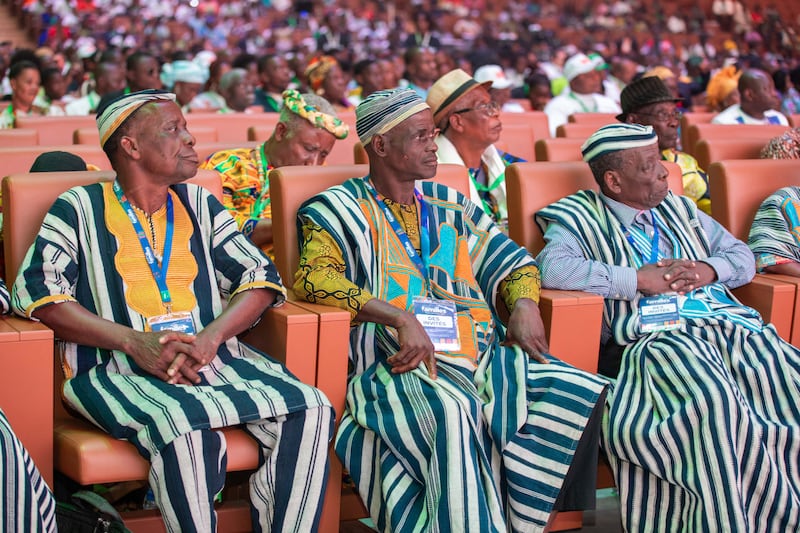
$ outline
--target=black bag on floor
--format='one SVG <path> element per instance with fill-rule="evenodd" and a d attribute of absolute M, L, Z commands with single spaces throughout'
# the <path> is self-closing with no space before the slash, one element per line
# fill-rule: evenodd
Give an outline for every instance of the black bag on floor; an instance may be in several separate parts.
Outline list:
<path fill-rule="evenodd" d="M 57 526 L 59 533 L 129 533 L 116 509 L 103 497 L 93 492 L 87 491 L 80 491 L 73 494 L 70 502 L 58 502 L 56 509 Z"/>

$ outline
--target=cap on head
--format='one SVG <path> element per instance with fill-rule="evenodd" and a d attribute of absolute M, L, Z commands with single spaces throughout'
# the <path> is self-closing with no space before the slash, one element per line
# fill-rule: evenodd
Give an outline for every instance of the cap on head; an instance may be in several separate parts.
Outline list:
<path fill-rule="evenodd" d="M 664 102 L 679 102 L 680 98 L 675 98 L 673 94 L 660 78 L 655 76 L 643 77 L 630 83 L 622 90 L 620 98 L 621 102 L 622 113 L 616 116 L 617 120 L 624 122 L 626 120 L 629 113 L 634 113 L 638 110 L 648 105 Z"/>
<path fill-rule="evenodd" d="M 97 111 L 96 121 L 98 126 L 101 147 L 104 147 L 111 135 L 138 109 L 149 102 L 164 101 L 176 102 L 176 95 L 162 90 L 146 90 L 122 95 L 102 105 Z"/>
<path fill-rule="evenodd" d="M 315 127 L 324 129 L 335 136 L 338 140 L 346 138 L 349 132 L 349 126 L 336 116 L 323 112 L 313 105 L 309 104 L 297 90 L 289 89 L 282 93 L 284 105 L 290 111 L 309 122 Z"/>
<path fill-rule="evenodd" d="M 45 172 L 68 171 L 87 171 L 87 163 L 79 156 L 70 152 L 60 151 L 50 151 L 39 154 L 30 168 L 30 172 Z"/>
<path fill-rule="evenodd" d="M 507 78 L 502 68 L 498 65 L 485 65 L 478 68 L 474 73 L 474 79 L 479 83 L 491 82 L 491 88 L 500 90 L 508 88 L 512 86 L 512 81 Z"/>
<path fill-rule="evenodd" d="M 461 69 L 455 69 L 440 77 L 431 87 L 428 92 L 427 102 L 433 112 L 434 121 L 438 126 L 441 121 L 454 106 L 458 99 L 475 89 L 484 86 L 487 90 L 493 83 L 490 81 L 479 82 Z"/>
<path fill-rule="evenodd" d="M 583 160 L 589 163 L 601 156 L 618 151 L 647 146 L 657 143 L 657 136 L 652 126 L 645 126 L 637 124 L 625 124 L 621 123 L 603 126 L 590 136 L 581 147 Z"/>
<path fill-rule="evenodd" d="M 586 55 L 582 53 L 577 53 L 569 58 L 564 64 L 563 71 L 564 77 L 570 82 L 580 75 L 594 71 L 597 63 Z"/>
<path fill-rule="evenodd" d="M 388 132 L 407 118 L 419 112 L 429 108 L 429 106 L 413 89 L 393 89 L 374 92 L 361 102 L 356 109 L 356 131 L 361 142 L 365 146 L 369 143 L 374 135 L 380 135 Z"/>

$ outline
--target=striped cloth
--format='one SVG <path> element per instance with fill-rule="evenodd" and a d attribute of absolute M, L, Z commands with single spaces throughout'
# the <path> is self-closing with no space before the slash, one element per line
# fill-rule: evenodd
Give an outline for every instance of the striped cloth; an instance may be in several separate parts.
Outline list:
<path fill-rule="evenodd" d="M 589 162 L 604 155 L 618 151 L 651 145 L 657 143 L 657 137 L 652 127 L 636 124 L 616 123 L 601 127 L 586 140 L 581 147 L 582 156 L 584 161 Z"/>
<path fill-rule="evenodd" d="M 332 428 L 330 404 L 321 392 L 294 379 L 282 365 L 232 337 L 219 346 L 216 358 L 201 372 L 202 382 L 194 386 L 171 385 L 141 370 L 126 353 L 63 342 L 64 398 L 74 409 L 114 437 L 131 441 L 152 465 L 150 480 L 169 530 L 210 530 L 211 524 L 203 514 L 225 476 L 225 439 L 211 429 L 241 424 L 261 443 L 262 455 L 259 472 L 251 478 L 251 499 L 262 529 L 277 531 L 310 531 L 316 523 L 326 479 L 326 451 Z M 13 289 L 12 304 L 16 313 L 29 315 L 42 305 L 75 301 L 97 316 L 145 332 L 146 317 L 136 309 L 148 303 L 161 306 L 153 276 L 133 277 L 130 263 L 136 259 L 136 236 L 129 222 L 122 233 L 114 233 L 115 222 L 125 215 L 108 183 L 75 188 L 62 194 L 46 216 L 41 230 L 26 256 Z M 188 310 L 199 332 L 223 312 L 224 301 L 243 291 L 258 288 L 275 290 L 281 303 L 284 292 L 274 266 L 237 229 L 234 221 L 221 204 L 202 187 L 182 184 L 172 187 L 175 210 L 175 236 L 167 280 L 177 310 Z M 143 259 L 137 272 L 148 272 Z M 274 516 L 279 525 L 268 526 Z M 141 294 L 150 295 L 142 305 Z M 182 272 L 189 277 L 174 278 Z"/>
<path fill-rule="evenodd" d="M 422 191 L 430 209 L 430 227 L 439 229 L 431 234 L 430 280 L 434 297 L 456 302 L 462 345 L 460 352 L 437 353 L 438 379 L 431 381 L 424 366 L 403 374 L 392 374 L 386 359 L 400 348 L 396 331 L 374 323 L 359 323 L 351 335 L 351 373 L 344 412 L 335 448 L 356 483 L 361 496 L 379 530 L 413 532 L 542 531 L 552 509 L 586 422 L 606 382 L 556 361 L 548 365 L 533 364 L 519 349 L 501 346 L 505 331 L 493 306 L 500 282 L 512 271 L 534 263 L 526 251 L 509 240 L 478 207 L 450 188 L 424 181 Z M 345 257 L 344 277 L 382 300 L 408 310 L 415 296 L 426 295 L 424 279 L 404 250 L 362 179 L 352 179 L 308 201 L 299 212 L 299 225 L 314 223 L 332 236 Z"/>
<path fill-rule="evenodd" d="M 766 199 L 759 208 L 750 229 L 748 244 L 755 254 L 757 267 L 760 271 L 769 266 L 790 262 L 800 262 L 800 187 L 785 187 L 775 192 Z"/>
<path fill-rule="evenodd" d="M 0 314 L 5 314 L 9 312 L 10 308 L 10 295 L 6 285 L 4 281 L 0 278 Z"/>
<path fill-rule="evenodd" d="M 373 136 L 386 133 L 410 116 L 429 108 L 428 104 L 414 91 L 410 89 L 392 89 L 373 92 L 359 104 L 356 110 L 356 131 L 360 141 L 365 146 L 369 143 Z"/>
<path fill-rule="evenodd" d="M 609 395 L 604 440 L 621 495 L 623 525 L 628 532 L 706 532 L 797 531 L 800 527 L 800 411 L 796 400 L 800 394 L 800 351 L 779 338 L 772 326 L 762 326 L 750 320 L 752 311 L 735 301 L 725 289 L 717 284 L 691 295 L 713 310 L 696 316 L 686 315 L 684 330 L 640 334 L 637 330 L 637 298 L 632 301 L 606 299 L 604 318 L 617 344 L 626 346 L 613 390 Z M 583 191 L 555 203 L 536 214 L 541 226 L 556 224 L 571 232 L 582 245 L 587 259 L 613 265 L 634 266 L 636 254 L 627 242 L 618 224 L 596 192 Z M 701 259 L 709 256 L 708 245 L 691 199 L 671 195 L 654 210 L 678 240 L 686 258 Z"/>
<path fill-rule="evenodd" d="M 33 533 L 46 532 L 51 533 L 56 531 L 55 502 L 54 498 L 28 453 L 13 431 L 4 413 L 0 409 L 0 531 L 9 533 L 18 532 Z"/>

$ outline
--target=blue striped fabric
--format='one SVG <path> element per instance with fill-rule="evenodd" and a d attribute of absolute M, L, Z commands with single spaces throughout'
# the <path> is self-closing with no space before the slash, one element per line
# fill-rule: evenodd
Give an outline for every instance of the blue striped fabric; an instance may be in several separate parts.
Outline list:
<path fill-rule="evenodd" d="M 11 533 L 15 532 L 36 533 L 52 533 L 56 532 L 55 503 L 54 498 L 28 453 L 13 431 L 4 413 L 0 409 L 0 531 Z"/>
<path fill-rule="evenodd" d="M 756 256 L 757 265 L 760 269 L 786 260 L 800 263 L 800 218 L 795 210 L 800 202 L 800 187 L 785 187 L 777 191 L 766 199 L 759 208 L 750 229 L 748 244 Z"/>
<path fill-rule="evenodd" d="M 0 279 L 0 314 L 5 314 L 9 312 L 10 308 L 10 294 L 4 281 L 5 280 Z"/>
<path fill-rule="evenodd" d="M 717 284 L 691 295 L 713 310 L 698 316 L 685 316 L 685 329 L 639 335 L 637 328 L 637 301 L 606 300 L 605 321 L 612 329 L 616 343 L 625 345 L 620 371 L 608 399 L 609 406 L 604 429 L 604 443 L 613 467 L 621 496 L 623 525 L 628 532 L 707 532 L 800 531 L 800 417 L 800 351 L 779 338 L 772 326 L 763 326 L 757 319 L 744 325 L 745 318 L 752 318 L 752 310 L 738 303 L 723 286 Z M 537 221 L 544 227 L 554 223 L 570 231 L 583 244 L 586 259 L 611 264 L 633 266 L 635 254 L 597 193 L 584 191 L 552 204 L 537 214 Z M 655 210 L 680 243 L 686 258 L 703 259 L 710 253 L 692 200 L 671 195 Z"/>
<path fill-rule="evenodd" d="M 346 408 L 336 442 L 336 450 L 349 471 L 379 530 L 404 532 L 541 531 L 547 521 L 585 424 L 606 382 L 554 360 L 550 365 L 533 364 L 518 348 L 501 346 L 505 333 L 493 306 L 500 282 L 513 270 L 534 262 L 527 252 L 508 239 L 479 208 L 454 190 L 426 181 L 421 190 L 429 203 L 432 228 L 430 268 L 433 296 L 452 300 L 473 329 L 472 345 L 461 350 L 478 354 L 476 362 L 463 354 L 437 353 L 438 379 L 432 381 L 423 367 L 401 374 L 392 373 L 385 359 L 397 351 L 399 344 L 395 330 L 372 323 L 360 323 L 351 334 L 351 359 L 353 371 L 348 387 Z M 408 309 L 414 296 L 425 295 L 424 282 L 392 232 L 362 180 L 354 178 L 308 201 L 299 212 L 299 225 L 311 221 L 333 236 L 345 259 L 345 276 L 377 297 Z"/>
<path fill-rule="evenodd" d="M 216 358 L 201 372 L 202 382 L 194 386 L 171 385 L 143 371 L 125 353 L 63 342 L 63 361 L 68 372 L 62 395 L 75 410 L 115 437 L 131 441 L 152 464 L 151 481 L 169 531 L 209 531 L 214 517 L 208 515 L 209 504 L 224 473 L 224 441 L 212 429 L 241 424 L 262 443 L 262 464 L 251 480 L 251 497 L 261 529 L 277 531 L 311 531 L 316 523 L 326 479 L 327 447 L 333 429 L 330 403 L 319 390 L 297 381 L 281 364 L 232 337 L 219 346 Z M 128 288 L 116 269 L 121 244 L 106 227 L 106 215 L 115 199 L 108 183 L 75 188 L 61 195 L 45 218 L 43 226 L 24 261 L 13 290 L 12 300 L 15 312 L 29 315 L 39 306 L 54 301 L 76 301 L 95 315 L 144 332 L 146 319 L 130 306 Z M 273 289 L 283 301 L 283 288 L 273 264 L 240 232 L 224 207 L 203 188 L 183 184 L 174 186 L 176 227 L 188 217 L 193 230 L 187 244 L 198 265 L 190 289 L 196 301 L 191 313 L 199 331 L 223 312 L 223 301 L 248 288 Z M 134 291 L 153 290 L 154 280 L 146 278 Z M 301 416 L 292 428 L 284 424 Z M 283 523 L 283 515 L 292 517 L 291 523 Z M 272 528 L 273 516 L 281 524 Z"/>

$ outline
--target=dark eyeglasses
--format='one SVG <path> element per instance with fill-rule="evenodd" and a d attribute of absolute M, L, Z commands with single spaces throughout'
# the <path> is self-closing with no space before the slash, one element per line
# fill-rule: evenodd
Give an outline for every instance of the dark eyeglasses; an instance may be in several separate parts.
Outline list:
<path fill-rule="evenodd" d="M 657 113 L 653 113 L 637 112 L 633 114 L 654 117 L 657 121 L 662 122 L 666 122 L 674 119 L 679 121 L 683 115 L 682 111 L 676 109 L 672 112 L 660 111 Z"/>
<path fill-rule="evenodd" d="M 488 117 L 493 117 L 498 115 L 500 111 L 500 105 L 496 102 L 492 101 L 490 102 L 482 103 L 475 106 L 471 108 L 466 108 L 459 110 L 453 112 L 453 114 L 461 114 L 473 111 L 477 111 Z"/>

